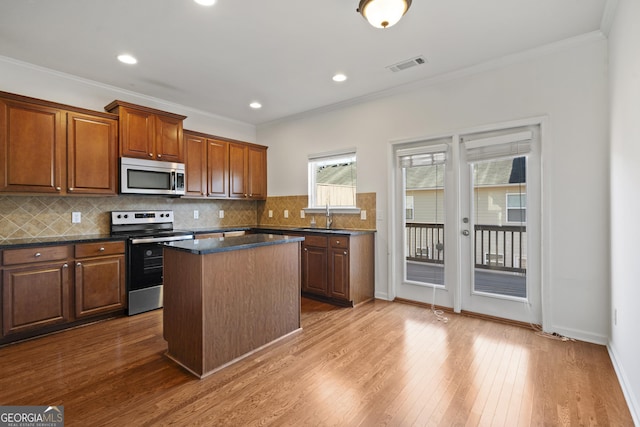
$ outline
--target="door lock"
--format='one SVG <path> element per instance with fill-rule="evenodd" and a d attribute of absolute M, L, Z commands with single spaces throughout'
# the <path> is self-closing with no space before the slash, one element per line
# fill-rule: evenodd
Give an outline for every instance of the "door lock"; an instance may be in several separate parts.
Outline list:
<path fill-rule="evenodd" d="M 469 230 L 463 230 L 462 233 L 462 235 L 467 236 L 469 236 L 470 232 L 469 234 Z"/>

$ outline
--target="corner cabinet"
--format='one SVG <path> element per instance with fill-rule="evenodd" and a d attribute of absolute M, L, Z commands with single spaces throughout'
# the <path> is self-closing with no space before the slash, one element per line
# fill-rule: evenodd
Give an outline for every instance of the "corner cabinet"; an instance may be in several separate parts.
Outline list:
<path fill-rule="evenodd" d="M 314 234 L 304 234 L 305 240 L 302 245 L 302 279 L 301 290 L 303 295 L 339 305 L 352 306 L 371 300 L 374 296 L 374 233 L 335 235 L 325 236 L 320 233 Z"/>
<path fill-rule="evenodd" d="M 267 147 L 223 138 L 191 131 L 184 131 L 184 139 L 186 158 L 186 195 L 192 197 L 207 197 L 221 199 L 265 200 L 267 196 L 267 172 L 266 153 Z"/>
<path fill-rule="evenodd" d="M 180 163 L 184 163 L 183 128 L 183 120 L 187 117 L 117 100 L 106 106 L 104 110 L 118 115 L 120 122 L 119 138 L 120 142 L 120 156 Z"/>
<path fill-rule="evenodd" d="M 108 113 L 94 112 L 41 100 L 0 92 L 0 193 L 31 193 L 69 195 L 76 194 L 117 195 L 117 117 Z"/>

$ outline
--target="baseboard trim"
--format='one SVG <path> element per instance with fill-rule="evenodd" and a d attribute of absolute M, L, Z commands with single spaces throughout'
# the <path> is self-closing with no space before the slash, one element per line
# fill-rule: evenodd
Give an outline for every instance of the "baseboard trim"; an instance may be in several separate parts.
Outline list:
<path fill-rule="evenodd" d="M 628 407 L 635 425 L 640 427 L 640 405 L 637 400 L 633 391 L 628 385 L 629 381 L 622 366 L 619 362 L 615 349 L 609 344 L 606 345 L 612 364 L 625 398 Z"/>

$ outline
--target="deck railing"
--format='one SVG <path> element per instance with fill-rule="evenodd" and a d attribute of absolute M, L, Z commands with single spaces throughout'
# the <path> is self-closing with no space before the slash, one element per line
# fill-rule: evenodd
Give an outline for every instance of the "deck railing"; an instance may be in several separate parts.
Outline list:
<path fill-rule="evenodd" d="M 488 269 L 522 273 L 526 272 L 526 226 L 475 225 L 475 245 L 474 252 L 476 268 Z M 406 223 L 407 260 L 439 264 L 444 264 L 444 224 L 432 223 Z"/>

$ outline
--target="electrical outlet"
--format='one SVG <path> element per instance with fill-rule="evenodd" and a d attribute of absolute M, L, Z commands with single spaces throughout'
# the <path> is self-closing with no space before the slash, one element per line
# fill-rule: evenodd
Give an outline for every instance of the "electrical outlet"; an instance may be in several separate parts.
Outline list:
<path fill-rule="evenodd" d="M 194 210 L 193 213 L 193 218 L 195 219 L 199 219 L 199 212 L 198 210 Z"/>
<path fill-rule="evenodd" d="M 367 219 L 366 210 L 361 210 L 360 215 L 361 220 L 365 220 Z"/>
<path fill-rule="evenodd" d="M 72 212 L 72 223 L 81 223 L 81 212 Z"/>
<path fill-rule="evenodd" d="M 219 218 L 222 219 L 224 218 L 224 210 L 219 210 Z"/>
<path fill-rule="evenodd" d="M 303 219 L 305 218 L 305 214 L 304 210 L 300 210 L 300 218 Z"/>
<path fill-rule="evenodd" d="M 284 218 L 288 218 L 289 216 L 289 212 L 288 210 L 284 210 Z"/>
<path fill-rule="evenodd" d="M 273 217 L 273 210 L 269 210 L 268 213 L 268 217 L 271 218 Z"/>

